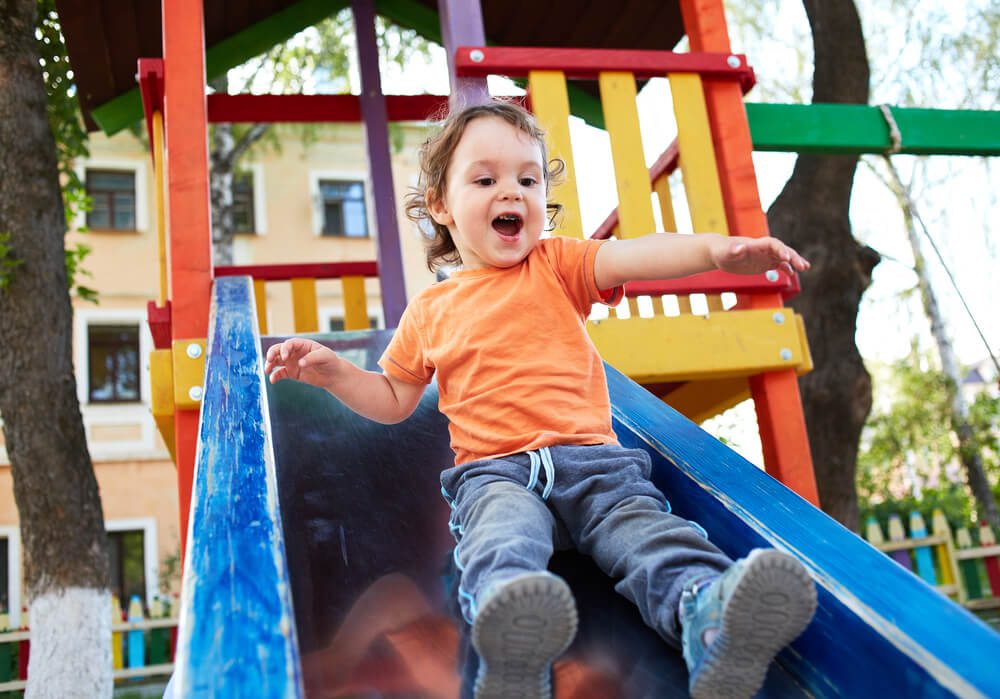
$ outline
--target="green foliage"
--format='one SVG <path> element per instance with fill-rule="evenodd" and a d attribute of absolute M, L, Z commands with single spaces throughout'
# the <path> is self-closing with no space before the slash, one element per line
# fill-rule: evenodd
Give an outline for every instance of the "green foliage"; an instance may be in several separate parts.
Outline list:
<path fill-rule="evenodd" d="M 47 112 L 51 130 L 55 140 L 59 172 L 62 185 L 64 216 L 68 226 L 72 226 L 78 215 L 90 209 L 90 202 L 85 186 L 74 167 L 75 160 L 89 156 L 88 135 L 81 118 L 72 71 L 55 7 L 55 0 L 39 0 L 36 35 L 41 67 L 47 94 Z M 91 252 L 88 246 L 80 244 L 65 250 L 68 286 L 80 299 L 97 303 L 97 294 L 93 289 L 77 283 L 78 276 L 91 276 L 81 266 L 81 262 Z"/>
<path fill-rule="evenodd" d="M 6 290 L 14 276 L 14 270 L 24 262 L 16 257 L 10 244 L 11 233 L 0 233 L 0 293 Z"/>
<path fill-rule="evenodd" d="M 911 356 L 890 366 L 877 380 L 876 406 L 865 428 L 858 457 L 857 485 L 862 528 L 868 515 L 875 514 L 883 525 L 889 513 L 897 513 L 904 516 L 918 509 L 928 521 L 936 506 L 942 509 L 953 526 L 967 526 L 976 507 L 962 477 L 958 444 L 951 427 L 953 385 L 942 372 L 929 368 L 927 359 L 914 352 Z M 970 423 L 978 440 L 985 469 L 994 485 L 1000 475 L 1000 458 L 998 452 L 998 426 L 1000 422 L 1000 399 L 984 393 L 977 395 L 970 413 Z"/>

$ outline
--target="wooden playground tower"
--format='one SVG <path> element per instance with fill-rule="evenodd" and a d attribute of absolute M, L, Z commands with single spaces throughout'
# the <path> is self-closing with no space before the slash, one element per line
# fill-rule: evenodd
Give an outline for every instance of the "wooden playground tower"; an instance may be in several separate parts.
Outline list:
<path fill-rule="evenodd" d="M 162 3 L 163 60 L 140 60 L 140 90 L 153 146 L 160 238 L 160 298 L 148 306 L 156 349 L 151 360 L 154 415 L 177 464 L 182 543 L 187 540 L 187 515 L 191 497 L 212 279 L 239 273 L 253 276 L 262 331 L 266 333 L 264 284 L 269 280 L 292 280 L 296 332 L 318 331 L 314 282 L 319 278 L 343 279 L 347 330 L 367 327 L 363 278 L 379 277 L 386 327 L 394 327 L 406 303 L 391 175 L 387 127 L 391 120 L 424 120 L 443 100 L 432 96 L 388 97 L 381 94 L 372 0 L 353 0 L 362 82 L 361 96 L 207 96 L 203 0 L 173 0 Z M 721 0 L 681 0 L 679 5 L 691 52 L 487 47 L 479 3 L 439 0 L 441 35 L 448 55 L 453 106 L 487 100 L 486 75 L 497 74 L 526 79 L 529 104 L 548 133 L 552 154 L 566 161 L 566 180 L 552 195 L 566 208 L 559 233 L 583 237 L 569 129 L 571 79 L 596 80 L 613 155 L 620 206 L 595 235 L 629 237 L 655 232 L 650 193 L 656 192 L 665 229 L 676 230 L 668 175 L 680 167 L 694 231 L 753 236 L 768 234 L 751 158 L 752 146 L 743 95 L 753 84 L 753 74 L 744 56 L 732 55 Z M 592 337 L 606 360 L 693 419 L 701 421 L 749 397 L 754 399 L 767 471 L 816 505 L 818 501 L 796 376 L 812 368 L 801 318 L 782 306 L 783 298 L 797 290 L 797 279 L 781 272 L 745 278 L 716 272 L 671 282 L 635 284 L 627 287 L 632 319 L 611 318 L 591 326 Z M 378 234 L 378 262 L 212 268 L 206 127 L 212 121 L 364 121 Z M 668 76 L 679 130 L 676 140 L 650 171 L 644 164 L 636 103 L 637 81 Z M 677 294 L 680 315 L 666 316 L 657 299 L 662 294 Z M 688 294 L 707 293 L 708 315 L 692 315 Z M 636 296 L 652 296 L 656 317 L 639 318 Z M 724 311 L 720 293 L 736 292 L 737 306 Z"/>

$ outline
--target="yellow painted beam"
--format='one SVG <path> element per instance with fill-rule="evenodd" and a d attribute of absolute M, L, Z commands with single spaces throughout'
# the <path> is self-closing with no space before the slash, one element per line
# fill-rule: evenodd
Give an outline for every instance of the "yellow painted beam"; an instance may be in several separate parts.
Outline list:
<path fill-rule="evenodd" d="M 619 202 L 619 225 L 621 238 L 632 238 L 655 232 L 655 225 L 652 213 L 651 190 L 648 168 L 645 163 L 636 102 L 636 88 L 634 76 L 630 73 L 620 72 L 602 72 L 598 78 L 604 117 L 610 140 Z"/>
<path fill-rule="evenodd" d="M 703 380 L 688 382 L 661 398 L 675 409 L 696 423 L 701 423 L 750 398 L 750 389 L 746 377 L 735 377 L 731 378 Z"/>
<path fill-rule="evenodd" d="M 365 278 L 361 276 L 342 277 L 344 312 L 344 330 L 368 330 L 369 322 L 365 289 Z"/>
<path fill-rule="evenodd" d="M 173 399 L 175 410 L 190 409 L 199 409 L 203 393 L 205 366 L 205 354 L 206 340 L 202 338 L 174 340 L 172 344 Z"/>
<path fill-rule="evenodd" d="M 580 239 L 584 238 L 578 193 L 576 174 L 572 151 L 569 123 L 570 111 L 565 77 L 561 71 L 529 71 L 528 83 L 532 109 L 546 133 L 549 159 L 562 159 L 565 165 L 564 180 L 552 190 L 551 199 L 562 204 L 563 208 L 562 214 L 557 221 L 559 234 Z"/>
<path fill-rule="evenodd" d="M 710 313 L 707 317 L 689 315 L 621 320 L 613 317 L 588 324 L 588 331 L 604 359 L 638 383 L 652 383 L 747 376 L 771 370 L 796 369 L 806 361 L 808 348 L 802 346 L 797 324 L 787 308 Z"/>
<path fill-rule="evenodd" d="M 663 230 L 667 232 L 676 232 L 677 228 L 675 212 L 673 207 L 669 179 L 668 175 L 662 175 L 653 184 L 653 190 L 657 194 L 663 225 Z"/>
<path fill-rule="evenodd" d="M 267 310 L 266 280 L 254 280 L 253 284 L 254 286 L 255 305 L 258 322 L 259 332 L 263 335 L 268 334 Z"/>
<path fill-rule="evenodd" d="M 151 394 L 150 398 L 151 412 L 158 430 L 170 454 L 172 460 L 176 463 L 175 452 L 175 446 L 173 369 L 172 351 L 168 349 L 159 349 L 151 352 L 149 356 L 149 363 Z"/>
<path fill-rule="evenodd" d="M 678 131 L 679 161 L 694 232 L 713 232 L 728 235 L 728 229 L 703 88 L 700 76 L 696 74 L 670 74 L 669 79 Z"/>
<path fill-rule="evenodd" d="M 319 328 L 317 299 L 315 278 L 293 278 L 291 282 L 294 329 L 296 333 L 309 333 L 318 332 Z"/>

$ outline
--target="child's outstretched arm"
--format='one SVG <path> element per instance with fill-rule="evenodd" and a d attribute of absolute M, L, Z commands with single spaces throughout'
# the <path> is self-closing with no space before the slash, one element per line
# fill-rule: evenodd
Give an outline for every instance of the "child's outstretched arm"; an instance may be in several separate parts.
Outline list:
<path fill-rule="evenodd" d="M 402 382 L 381 373 L 363 370 L 337 355 L 334 351 L 315 341 L 302 338 L 293 338 L 268 348 L 264 369 L 272 383 L 287 378 L 298 380 L 325 389 L 358 414 L 384 424 L 394 424 L 406 419 L 415 409 L 424 391 L 424 385 Z"/>
<path fill-rule="evenodd" d="M 609 241 L 599 248 L 595 261 L 595 276 L 598 288 L 610 289 L 629 281 L 671 279 L 716 269 L 741 274 L 763 273 L 771 269 L 781 269 L 789 272 L 807 270 L 810 265 L 799 253 L 774 237 L 753 238 L 723 236 L 716 234 L 685 235 L 656 233 L 630 239 Z"/>

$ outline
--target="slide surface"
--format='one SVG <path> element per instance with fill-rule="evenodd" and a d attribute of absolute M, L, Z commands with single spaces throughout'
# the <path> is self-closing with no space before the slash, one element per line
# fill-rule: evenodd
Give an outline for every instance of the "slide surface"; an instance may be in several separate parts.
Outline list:
<path fill-rule="evenodd" d="M 263 381 L 261 352 L 281 338 L 258 338 L 253 317 L 251 282 L 231 277 L 217 283 L 184 589 L 177 685 L 195 696 L 236 696 L 244 688 L 255 696 L 467 697 L 477 662 L 453 602 L 455 581 L 447 507 L 439 492 L 438 473 L 451 462 L 445 419 L 436 411 L 436 390 L 431 386 L 414 416 L 398 426 L 381 426 L 356 416 L 323 391 L 289 381 L 272 386 Z M 623 445 L 647 449 L 654 462 L 654 479 L 679 515 L 699 522 L 723 551 L 736 559 L 755 547 L 774 546 L 798 556 L 812 573 L 820 594 L 816 619 L 772 668 L 760 697 L 1000 696 L 999 635 L 613 369 L 607 368 L 615 429 Z M 558 697 L 685 697 L 687 677 L 680 654 L 645 627 L 632 606 L 613 591 L 613 584 L 582 556 L 560 552 L 551 567 L 571 582 L 581 613 L 580 636 L 554 670 Z M 391 332 L 377 331 L 315 336 L 360 366 L 374 368 Z"/>

